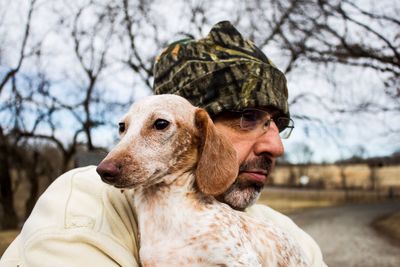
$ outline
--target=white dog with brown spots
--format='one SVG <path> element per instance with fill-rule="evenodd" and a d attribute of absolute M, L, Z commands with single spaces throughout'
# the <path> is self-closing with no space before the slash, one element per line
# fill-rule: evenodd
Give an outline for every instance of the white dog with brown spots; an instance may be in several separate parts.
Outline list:
<path fill-rule="evenodd" d="M 105 182 L 118 188 L 135 190 L 133 202 L 137 212 L 140 235 L 140 260 L 143 266 L 308 266 L 306 258 L 299 246 L 291 237 L 272 223 L 258 221 L 239 211 L 234 210 L 227 205 L 218 201 L 213 197 L 225 191 L 234 181 L 238 173 L 238 162 L 235 151 L 228 141 L 218 133 L 206 111 L 195 107 L 182 97 L 171 95 L 149 96 L 133 105 L 120 124 L 121 141 L 98 166 L 97 171 Z"/>

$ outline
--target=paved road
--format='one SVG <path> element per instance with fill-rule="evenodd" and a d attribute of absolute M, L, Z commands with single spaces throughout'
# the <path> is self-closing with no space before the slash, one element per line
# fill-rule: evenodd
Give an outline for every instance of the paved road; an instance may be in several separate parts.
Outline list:
<path fill-rule="evenodd" d="M 400 202 L 387 202 L 375 204 L 357 204 L 312 210 L 296 214 L 290 216 L 296 223 L 313 237 L 320 246 L 324 256 L 325 261 L 329 267 L 353 267 L 357 266 L 368 267 L 400 267 L 400 246 L 395 246 L 385 238 L 381 236 L 370 227 L 371 222 L 376 218 L 395 211 L 400 211 Z"/>

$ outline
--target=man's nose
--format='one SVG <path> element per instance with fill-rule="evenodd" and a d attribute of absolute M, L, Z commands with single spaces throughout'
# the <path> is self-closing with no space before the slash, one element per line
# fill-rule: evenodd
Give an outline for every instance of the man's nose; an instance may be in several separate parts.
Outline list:
<path fill-rule="evenodd" d="M 254 147 L 254 151 L 256 155 L 260 155 L 266 153 L 274 157 L 275 158 L 277 158 L 283 155 L 284 151 L 284 149 L 281 138 L 279 134 L 279 131 L 274 121 L 271 121 L 268 130 L 261 135 L 257 137 Z"/>
<path fill-rule="evenodd" d="M 114 162 L 110 161 L 102 161 L 98 166 L 96 169 L 97 173 L 101 176 L 101 179 L 105 182 L 109 184 L 111 184 L 115 183 L 118 178 L 120 174 L 120 169 Z"/>

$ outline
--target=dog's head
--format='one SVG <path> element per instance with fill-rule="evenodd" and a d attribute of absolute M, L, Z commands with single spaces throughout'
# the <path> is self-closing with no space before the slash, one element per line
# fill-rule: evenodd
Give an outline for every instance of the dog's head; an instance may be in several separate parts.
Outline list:
<path fill-rule="evenodd" d="M 205 110 L 193 106 L 184 98 L 174 95 L 159 95 L 145 98 L 133 105 L 120 124 L 120 130 L 121 140 L 117 145 L 98 166 L 97 170 L 103 181 L 118 188 L 133 188 L 142 187 L 146 188 L 161 183 L 171 183 L 176 177 L 185 172 L 190 171 L 195 171 L 197 187 L 204 193 L 210 195 L 218 195 L 225 191 L 235 180 L 238 172 L 238 165 L 236 153 L 229 141 L 220 135 Z"/>

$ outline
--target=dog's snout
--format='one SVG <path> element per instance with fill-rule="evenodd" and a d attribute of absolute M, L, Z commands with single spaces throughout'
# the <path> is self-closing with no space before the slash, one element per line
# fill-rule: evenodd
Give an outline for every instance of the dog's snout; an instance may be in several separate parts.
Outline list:
<path fill-rule="evenodd" d="M 97 172 L 101 177 L 104 182 L 109 183 L 115 183 L 120 173 L 120 168 L 115 164 L 111 162 L 105 161 L 106 162 L 101 162 L 98 166 L 96 170 Z"/>

